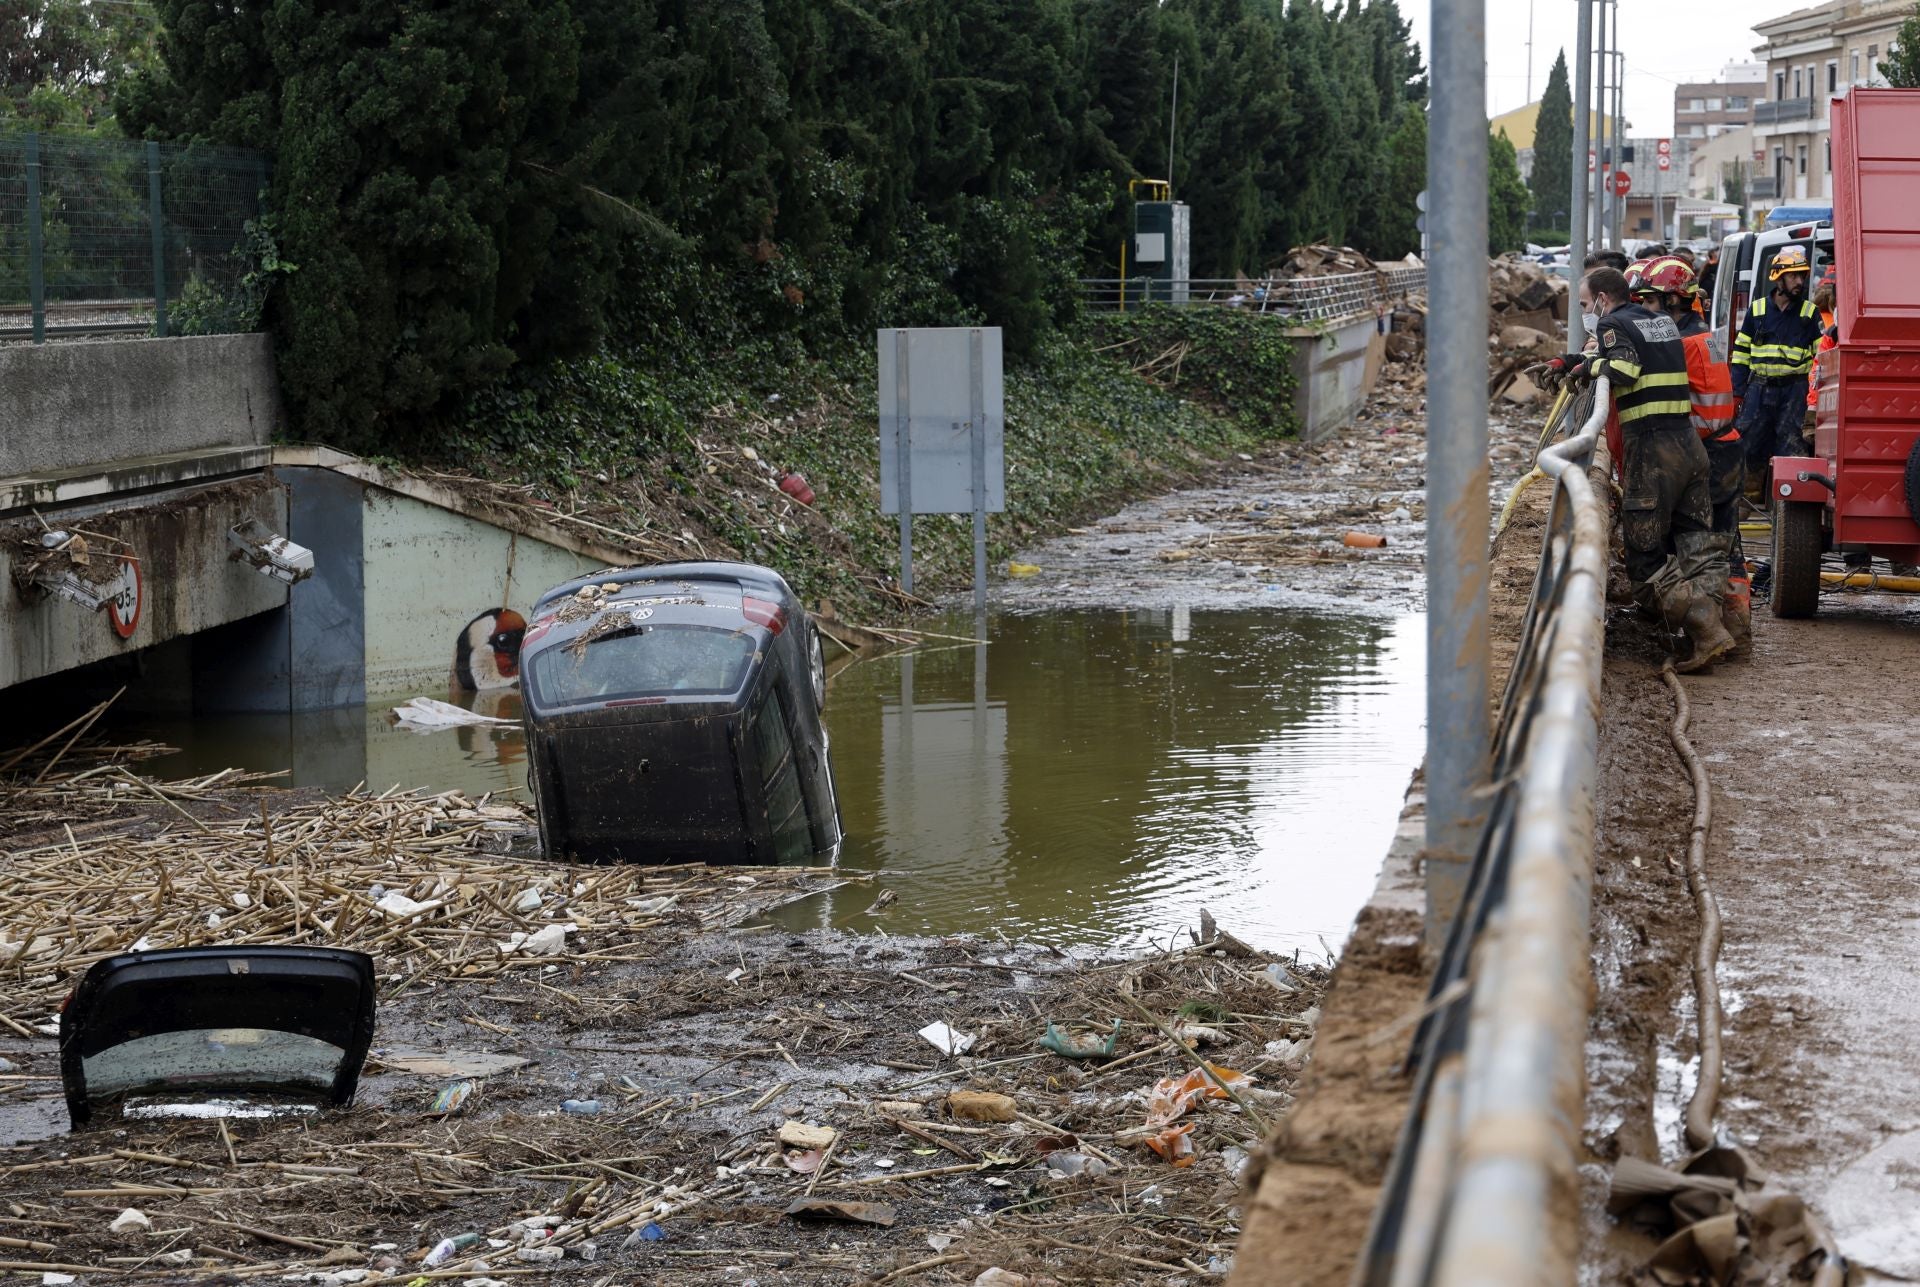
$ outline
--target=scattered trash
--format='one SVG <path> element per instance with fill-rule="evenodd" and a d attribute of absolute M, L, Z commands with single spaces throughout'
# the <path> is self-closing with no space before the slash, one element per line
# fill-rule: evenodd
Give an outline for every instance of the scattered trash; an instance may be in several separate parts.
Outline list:
<path fill-rule="evenodd" d="M 441 1240 L 427 1254 L 422 1263 L 428 1268 L 437 1268 L 453 1259 L 460 1253 L 482 1244 L 485 1240 L 484 1235 L 474 1232 L 466 1232 Z"/>
<path fill-rule="evenodd" d="M 536 911 L 541 907 L 544 900 L 541 889 L 537 886 L 533 886 L 522 892 L 514 901 L 513 910 L 517 913 L 524 915 Z"/>
<path fill-rule="evenodd" d="M 898 900 L 898 893 L 890 888 L 882 891 L 870 906 L 865 909 L 864 915 L 875 915 Z"/>
<path fill-rule="evenodd" d="M 13 1061 L 4 1057 L 0 1057 L 0 1073 L 10 1073 L 18 1071 L 19 1065 Z"/>
<path fill-rule="evenodd" d="M 553 956 L 563 954 L 566 950 L 566 935 L 577 931 L 578 926 L 571 922 L 558 922 L 548 925 L 531 934 L 516 931 L 510 935 L 507 941 L 496 945 L 503 954 L 516 952 L 537 956 Z"/>
<path fill-rule="evenodd" d="M 146 1214 L 135 1208 L 126 1208 L 119 1212 L 109 1225 L 110 1231 L 115 1233 L 138 1232 L 147 1232 L 151 1230 L 151 1220 Z"/>
<path fill-rule="evenodd" d="M 976 1036 L 959 1032 L 943 1021 L 936 1021 L 918 1031 L 918 1035 L 943 1053 L 951 1055 L 963 1054 L 970 1050 L 977 1040 Z"/>
<path fill-rule="evenodd" d="M 480 714 L 448 702 L 426 697 L 416 697 L 392 709 L 391 714 L 395 723 L 414 731 L 436 731 L 440 729 L 467 726 L 518 726 L 519 721 Z"/>
<path fill-rule="evenodd" d="M 404 1049 L 393 1049 L 377 1053 L 378 1061 L 389 1070 L 439 1078 L 483 1078 L 525 1067 L 530 1061 L 522 1056 L 485 1052 L 448 1051 L 444 1052 L 423 1052 Z"/>
<path fill-rule="evenodd" d="M 1016 578 L 1029 578 L 1037 575 L 1041 570 L 1038 565 L 1009 561 L 1007 566 L 1008 576 Z"/>
<path fill-rule="evenodd" d="M 1070 1024 L 1064 1029 L 1057 1027 L 1049 1020 L 1045 1033 L 1039 1042 L 1041 1046 L 1070 1059 L 1110 1058 L 1114 1054 L 1123 1024 L 1117 1018 L 1109 1031 L 1089 1024 Z"/>
<path fill-rule="evenodd" d="M 1185 1122 L 1168 1128 L 1148 1137 L 1144 1141 L 1148 1148 L 1176 1167 L 1192 1166 L 1194 1160 L 1191 1134 L 1195 1123 Z"/>
<path fill-rule="evenodd" d="M 790 1169 L 799 1174 L 811 1174 L 819 1169 L 824 1157 L 821 1149 L 807 1149 L 802 1151 L 790 1151 L 783 1153 L 783 1160 Z"/>
<path fill-rule="evenodd" d="M 444 1118 L 458 1114 L 478 1088 L 478 1083 L 472 1080 L 464 1080 L 446 1085 L 436 1092 L 426 1113 L 428 1117 Z"/>
<path fill-rule="evenodd" d="M 1226 1099 L 1231 1098 L 1222 1085 L 1236 1089 L 1251 1084 L 1254 1079 L 1248 1074 L 1208 1063 L 1206 1067 L 1212 1076 L 1197 1068 L 1189 1071 L 1184 1076 L 1163 1078 L 1153 1086 L 1148 1098 L 1148 1125 L 1157 1127 L 1173 1121 L 1184 1115 L 1193 1105 L 1204 1099 Z"/>
<path fill-rule="evenodd" d="M 182 1267 L 192 1264 L 195 1258 L 195 1251 L 191 1248 L 179 1248 L 158 1254 L 152 1257 L 153 1263 L 170 1267 Z"/>
<path fill-rule="evenodd" d="M 601 1111 L 600 1101 L 596 1099 L 567 1099 L 562 1102 L 560 1108 L 563 1113 L 576 1116 L 598 1116 Z"/>
<path fill-rule="evenodd" d="M 1110 1169 L 1105 1162 L 1082 1153 L 1062 1150 L 1045 1154 L 1042 1160 L 1048 1170 L 1067 1177 L 1083 1174 L 1098 1176 L 1107 1174 Z"/>
<path fill-rule="evenodd" d="M 832 1145 L 838 1134 L 834 1128 L 807 1124 L 796 1120 L 788 1120 L 779 1127 L 777 1138 L 783 1147 L 803 1150 L 818 1149 L 823 1150 Z"/>
<path fill-rule="evenodd" d="M 1191 1021 L 1185 1021 L 1176 1025 L 1173 1030 L 1176 1037 L 1190 1047 L 1225 1044 L 1230 1040 L 1228 1034 L 1215 1027 Z"/>
<path fill-rule="evenodd" d="M 803 475 L 796 472 L 790 472 L 781 475 L 777 481 L 780 490 L 790 496 L 802 505 L 810 507 L 815 503 L 816 496 L 814 490 Z"/>
<path fill-rule="evenodd" d="M 622 1244 L 622 1249 L 627 1249 L 645 1242 L 658 1242 L 667 1240 L 668 1232 L 657 1222 L 650 1221 L 644 1225 L 632 1231 Z"/>
<path fill-rule="evenodd" d="M 1299 990 L 1302 985 L 1300 980 L 1281 962 L 1272 962 L 1265 968 L 1263 975 L 1269 983 L 1284 992 L 1293 992 Z"/>
<path fill-rule="evenodd" d="M 936 1253 L 943 1253 L 955 1240 L 954 1235 L 944 1234 L 930 1234 L 925 1239 L 926 1245 Z"/>
<path fill-rule="evenodd" d="M 896 1209 L 888 1203 L 843 1201 L 832 1199 L 803 1197 L 792 1202 L 786 1209 L 785 1214 L 798 1219 L 852 1222 L 890 1228 L 896 1221 Z"/>
<path fill-rule="evenodd" d="M 53 1272 L 42 1272 L 40 1281 L 43 1287 L 68 1287 L 76 1282 L 76 1275 Z"/>
<path fill-rule="evenodd" d="M 514 1253 L 515 1259 L 528 1263 L 550 1263 L 559 1261 L 564 1258 L 565 1252 L 562 1247 L 542 1246 L 533 1246 L 518 1248 Z"/>
<path fill-rule="evenodd" d="M 948 1112 L 956 1119 L 999 1123 L 1009 1123 L 1017 1120 L 1017 1102 L 1007 1095 L 988 1092 L 954 1091 L 947 1096 L 945 1101 Z"/>
<path fill-rule="evenodd" d="M 402 919 L 411 918 L 432 910 L 442 905 L 438 901 L 418 902 L 396 891 L 388 891 L 379 897 L 375 905 L 377 909 L 388 916 Z"/>
<path fill-rule="evenodd" d="M 1385 547 L 1388 543 L 1385 535 L 1348 530 L 1343 536 L 1342 542 L 1346 547 L 1369 549 Z"/>
<path fill-rule="evenodd" d="M 1052 1280 L 1021 1275 L 998 1267 L 993 1267 L 984 1271 L 973 1280 L 972 1287 L 1041 1287 Z"/>
<path fill-rule="evenodd" d="M 1220 1155 L 1230 1178 L 1238 1181 L 1250 1158 L 1249 1152 L 1238 1146 L 1229 1146 L 1221 1150 Z"/>

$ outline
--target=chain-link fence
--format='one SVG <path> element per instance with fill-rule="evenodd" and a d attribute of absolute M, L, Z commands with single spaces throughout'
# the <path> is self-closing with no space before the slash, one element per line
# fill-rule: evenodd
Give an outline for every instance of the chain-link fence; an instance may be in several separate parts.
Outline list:
<path fill-rule="evenodd" d="M 246 150 L 25 132 L 0 134 L 0 338 L 44 338 L 118 331 L 160 334 L 249 328 L 253 323 L 233 302 L 245 296 L 251 264 L 247 245 L 268 176 L 268 157 Z"/>
<path fill-rule="evenodd" d="M 1313 277 L 1272 278 L 1255 281 L 1240 279 L 1196 279 L 1175 281 L 1147 278 L 1083 279 L 1080 283 L 1082 302 L 1090 309 L 1107 311 L 1132 309 L 1151 305 L 1179 307 L 1229 307 L 1276 315 L 1296 323 L 1333 321 L 1380 311 L 1396 298 L 1427 289 L 1425 265 Z"/>

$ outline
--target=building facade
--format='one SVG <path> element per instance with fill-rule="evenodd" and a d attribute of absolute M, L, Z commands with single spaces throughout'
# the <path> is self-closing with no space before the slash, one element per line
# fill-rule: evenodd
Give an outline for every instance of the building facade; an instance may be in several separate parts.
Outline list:
<path fill-rule="evenodd" d="M 1763 43 L 1755 48 L 1756 57 L 1766 60 L 1768 101 L 1754 110 L 1755 158 L 1747 195 L 1755 211 L 1798 202 L 1824 204 L 1832 200 L 1832 163 L 1830 139 L 1830 100 L 1853 87 L 1885 84 L 1877 65 L 1889 55 L 1902 22 L 1912 11 L 1912 0 L 1831 0 L 1754 26 Z"/>
<path fill-rule="evenodd" d="M 1674 96 L 1674 138 L 1686 138 L 1696 150 L 1707 141 L 1752 124 L 1755 106 L 1767 99 L 1767 67 L 1760 63 L 1728 64 L 1717 81 L 1676 85 Z"/>

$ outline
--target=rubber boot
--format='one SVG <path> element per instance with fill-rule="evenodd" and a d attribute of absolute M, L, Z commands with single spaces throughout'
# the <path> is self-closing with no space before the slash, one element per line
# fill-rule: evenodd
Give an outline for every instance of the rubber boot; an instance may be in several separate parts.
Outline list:
<path fill-rule="evenodd" d="M 1725 596 L 1722 602 L 1722 624 L 1736 644 L 1730 656 L 1743 657 L 1752 652 L 1751 631 L 1751 583 L 1745 576 L 1731 576 L 1727 579 Z"/>
<path fill-rule="evenodd" d="M 1680 623 L 1692 646 L 1689 656 L 1674 665 L 1678 673 L 1689 673 L 1699 670 L 1730 653 L 1735 648 L 1735 640 L 1722 623 L 1720 606 L 1712 597 L 1696 596 L 1689 601 Z"/>

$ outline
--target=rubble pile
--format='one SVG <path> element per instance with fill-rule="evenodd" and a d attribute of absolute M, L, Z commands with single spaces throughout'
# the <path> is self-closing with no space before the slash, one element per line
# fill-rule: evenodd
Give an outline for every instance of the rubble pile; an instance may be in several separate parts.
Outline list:
<path fill-rule="evenodd" d="M 1516 406 L 1530 405 L 1545 396 L 1526 370 L 1563 353 L 1570 286 L 1566 278 L 1536 263 L 1512 255 L 1491 261 L 1489 271 L 1489 399 L 1502 398 Z"/>

